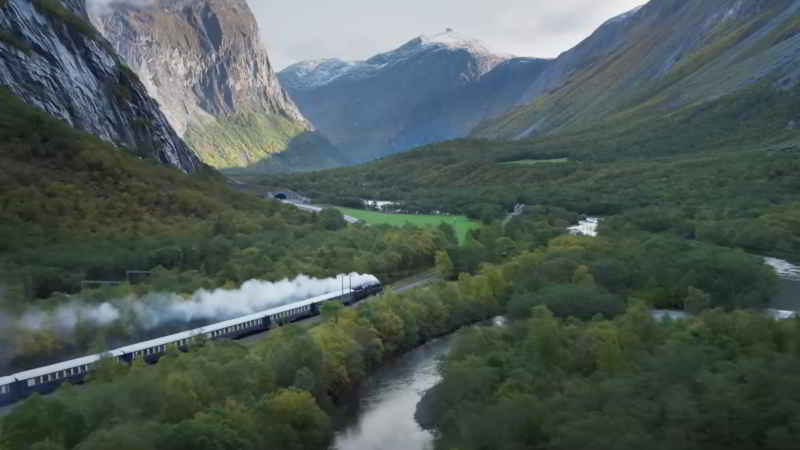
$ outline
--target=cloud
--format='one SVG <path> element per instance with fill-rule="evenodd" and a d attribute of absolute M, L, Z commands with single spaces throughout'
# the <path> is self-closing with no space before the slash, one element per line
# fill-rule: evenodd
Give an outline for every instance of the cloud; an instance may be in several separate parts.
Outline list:
<path fill-rule="evenodd" d="M 274 66 L 279 69 L 301 60 L 334 57 L 345 59 L 364 59 L 381 52 L 389 50 L 421 34 L 431 34 L 454 28 L 462 34 L 483 40 L 492 50 L 524 56 L 553 57 L 577 44 L 606 20 L 642 4 L 646 0 L 562 0 L 555 2 L 548 0 L 498 0 L 491 2 L 484 0 L 407 0 L 403 2 L 377 2 L 370 0 L 309 0 L 305 2 L 248 0 L 258 20 Z"/>

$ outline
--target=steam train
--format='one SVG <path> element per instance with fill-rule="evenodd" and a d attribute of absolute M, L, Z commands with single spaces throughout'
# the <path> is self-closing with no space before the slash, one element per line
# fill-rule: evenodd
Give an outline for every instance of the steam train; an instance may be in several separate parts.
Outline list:
<path fill-rule="evenodd" d="M 64 382 L 81 383 L 103 358 L 113 358 L 119 363 L 131 363 L 139 359 L 151 364 L 155 362 L 171 348 L 186 352 L 190 344 L 197 339 L 236 339 L 268 330 L 273 327 L 295 322 L 319 315 L 321 305 L 327 302 L 338 301 L 347 306 L 352 305 L 370 296 L 383 293 L 383 286 L 379 283 L 367 283 L 350 289 L 346 289 L 237 318 L 216 323 L 202 327 L 118 348 L 102 354 L 89 355 L 55 364 L 24 371 L 0 378 L 0 405 L 11 404 L 34 393 L 49 394 Z"/>

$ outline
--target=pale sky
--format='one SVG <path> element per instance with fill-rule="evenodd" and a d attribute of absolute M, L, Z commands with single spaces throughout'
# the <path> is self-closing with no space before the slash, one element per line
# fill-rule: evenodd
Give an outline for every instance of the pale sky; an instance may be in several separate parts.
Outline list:
<path fill-rule="evenodd" d="M 451 28 L 463 35 L 481 40 L 493 51 L 521 56 L 553 57 L 577 44 L 608 19 L 643 4 L 646 0 L 248 0 L 258 20 L 272 62 L 277 70 L 301 60 L 335 57 L 347 60 L 365 59 L 377 53 L 388 51 L 421 34 L 435 34 Z"/>

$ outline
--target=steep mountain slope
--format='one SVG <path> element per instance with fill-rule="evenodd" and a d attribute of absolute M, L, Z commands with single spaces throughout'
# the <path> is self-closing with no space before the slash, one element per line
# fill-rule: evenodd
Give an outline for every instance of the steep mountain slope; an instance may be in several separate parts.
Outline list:
<path fill-rule="evenodd" d="M 273 154 L 292 148 L 301 155 L 309 149 L 298 149 L 291 142 L 298 136 L 314 131 L 280 86 L 271 66 L 267 53 L 260 40 L 256 21 L 245 0 L 159 0 L 135 4 L 115 3 L 94 13 L 93 20 L 131 67 L 142 79 L 151 95 L 157 99 L 170 122 L 206 163 L 218 168 L 246 167 L 258 164 Z M 311 151 L 322 160 L 300 161 L 308 166 L 323 167 L 337 164 L 336 149 L 320 137 L 314 144 L 325 146 L 322 151 Z"/>
<path fill-rule="evenodd" d="M 78 128 L 130 149 L 140 156 L 151 157 L 189 172 L 197 170 L 201 165 L 199 160 L 177 135 L 136 76 L 126 68 L 106 40 L 101 37 L 88 21 L 84 2 L 80 0 L 2 0 L 0 4 L 0 86 L 6 86 L 15 95 Z"/>
<path fill-rule="evenodd" d="M 412 148 L 419 145 L 466 136 L 484 120 L 499 117 L 509 112 L 524 94 L 531 80 L 535 79 L 550 66 L 551 61 L 546 59 L 526 58 L 512 58 L 498 65 L 476 81 L 425 100 L 413 110 L 414 123 L 399 134 L 396 140 L 398 148 Z"/>
<path fill-rule="evenodd" d="M 473 134 L 483 137 L 519 138 L 540 134 L 550 134 L 567 129 L 581 128 L 604 121 L 640 119 L 677 110 L 683 107 L 713 100 L 755 84 L 766 84 L 777 90 L 794 86 L 800 77 L 800 3 L 789 0 L 653 0 L 642 7 L 608 21 L 582 43 L 557 58 L 526 90 L 521 106 L 502 118 L 483 123 Z"/>
<path fill-rule="evenodd" d="M 281 82 L 306 117 L 338 146 L 359 162 L 431 142 L 463 136 L 479 121 L 491 116 L 498 109 L 506 111 L 500 104 L 505 88 L 513 91 L 518 88 L 516 84 L 485 82 L 488 89 L 464 90 L 477 83 L 498 67 L 512 79 L 515 72 L 528 70 L 529 62 L 492 53 L 481 43 L 449 30 L 439 35 L 418 37 L 392 51 L 377 55 L 365 61 L 349 62 L 334 59 L 302 62 L 289 67 L 278 74 Z M 431 118 L 436 118 L 437 123 L 431 123 Z M 464 99 L 465 94 L 475 98 Z M 490 97 L 486 91 L 493 91 Z"/>

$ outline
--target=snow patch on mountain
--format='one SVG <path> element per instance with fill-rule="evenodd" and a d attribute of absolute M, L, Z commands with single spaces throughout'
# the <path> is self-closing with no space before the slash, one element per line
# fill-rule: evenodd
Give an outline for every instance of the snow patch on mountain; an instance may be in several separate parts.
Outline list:
<path fill-rule="evenodd" d="M 645 5 L 641 5 L 629 11 L 614 17 L 605 22 L 604 26 L 605 25 L 622 22 L 626 21 L 636 15 Z"/>
<path fill-rule="evenodd" d="M 449 28 L 445 32 L 431 35 L 422 35 L 407 42 L 394 50 L 376 55 L 364 61 L 345 61 L 334 58 L 304 61 L 291 65 L 282 71 L 281 80 L 284 86 L 296 90 L 309 90 L 321 87 L 338 80 L 344 79 L 356 81 L 372 77 L 381 71 L 429 52 L 444 51 L 467 51 L 479 60 L 481 74 L 488 72 L 499 64 L 514 56 L 495 53 L 479 40 L 464 36 Z"/>
<path fill-rule="evenodd" d="M 509 58 L 513 55 L 500 55 L 490 50 L 484 43 L 479 40 L 467 37 L 448 28 L 445 32 L 431 35 L 424 35 L 419 38 L 422 45 L 435 46 L 444 46 L 450 49 L 455 50 L 462 49 L 478 55 L 499 56 Z"/>

